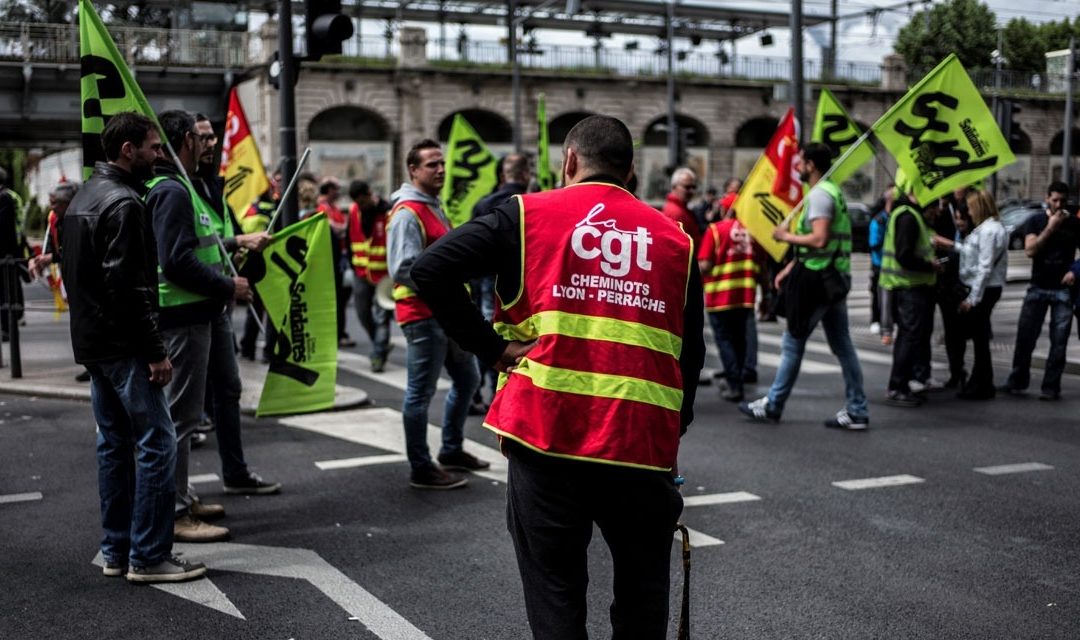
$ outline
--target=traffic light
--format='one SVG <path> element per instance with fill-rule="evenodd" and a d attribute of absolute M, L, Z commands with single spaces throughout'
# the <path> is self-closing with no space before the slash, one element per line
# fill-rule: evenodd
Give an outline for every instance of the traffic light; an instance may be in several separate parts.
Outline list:
<path fill-rule="evenodd" d="M 1001 104 L 1001 132 L 1008 142 L 1011 149 L 1015 150 L 1023 147 L 1023 134 L 1020 124 L 1017 122 L 1016 117 L 1022 109 L 1012 101 L 1008 100 L 1004 100 Z"/>
<path fill-rule="evenodd" d="M 307 60 L 318 61 L 325 55 L 342 54 L 342 42 L 353 36 L 354 30 L 352 20 L 341 13 L 342 5 L 341 1 L 327 0 L 305 0 L 305 6 L 306 12 L 305 17 L 307 52 Z"/>

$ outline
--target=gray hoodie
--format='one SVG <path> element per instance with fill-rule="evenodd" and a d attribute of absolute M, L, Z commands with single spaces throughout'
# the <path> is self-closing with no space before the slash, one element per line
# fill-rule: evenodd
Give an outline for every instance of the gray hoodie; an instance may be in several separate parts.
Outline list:
<path fill-rule="evenodd" d="M 387 230 L 387 257 L 389 273 L 395 282 L 415 290 L 417 285 L 411 280 L 410 269 L 417 256 L 424 250 L 423 235 L 418 217 L 405 210 L 393 216 Z M 410 183 L 403 183 L 401 187 L 390 195 L 391 208 L 404 201 L 419 201 L 429 206 L 449 229 L 450 224 L 441 207 L 441 203 L 437 198 L 425 194 Z"/>

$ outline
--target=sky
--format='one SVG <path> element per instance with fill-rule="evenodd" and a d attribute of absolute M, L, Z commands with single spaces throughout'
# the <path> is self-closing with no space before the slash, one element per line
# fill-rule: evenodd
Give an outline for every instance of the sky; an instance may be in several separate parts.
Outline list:
<path fill-rule="evenodd" d="M 913 2 L 910 9 L 906 7 L 880 11 L 874 19 L 864 15 L 845 19 L 838 23 L 839 60 L 878 63 L 884 55 L 891 53 L 899 30 L 925 5 L 921 2 Z M 986 0 L 986 4 L 994 11 L 1001 26 L 1014 18 L 1024 17 L 1033 22 L 1045 22 L 1080 16 L 1080 0 Z M 770 29 L 774 42 L 766 48 L 760 44 L 759 34 L 740 39 L 736 45 L 738 55 L 787 57 L 790 50 L 790 31 L 786 29 Z M 901 4 L 893 0 L 838 0 L 838 14 L 843 16 Z M 804 51 L 807 58 L 821 58 L 820 47 L 828 44 L 828 24 L 805 30 Z M 560 31 L 544 31 L 540 40 L 547 43 L 589 46 L 593 43 L 581 33 Z M 729 5 L 787 13 L 791 5 L 790 0 L 743 0 Z M 468 31 L 473 40 L 497 41 L 505 35 L 505 29 L 497 27 L 470 27 Z M 654 48 L 655 40 L 639 36 L 617 36 L 603 41 L 606 47 L 621 48 L 626 40 L 639 40 L 642 49 Z M 830 7 L 829 0 L 804 0 L 804 13 L 808 15 L 828 15 Z M 362 21 L 362 37 L 376 39 L 382 38 L 384 26 L 380 21 Z M 416 24 L 429 30 L 429 39 L 437 39 L 439 30 L 438 24 Z M 458 25 L 447 25 L 448 38 L 456 38 Z M 689 4 L 708 4 L 709 0 L 688 0 Z M 709 51 L 715 50 L 715 44 L 706 44 Z"/>

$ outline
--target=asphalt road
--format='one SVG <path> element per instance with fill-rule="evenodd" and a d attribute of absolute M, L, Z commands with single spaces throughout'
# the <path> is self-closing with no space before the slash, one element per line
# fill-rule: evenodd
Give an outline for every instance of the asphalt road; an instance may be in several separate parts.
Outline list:
<path fill-rule="evenodd" d="M 819 333 L 782 422 L 773 426 L 748 423 L 710 387 L 700 389 L 696 422 L 683 442 L 680 464 L 689 503 L 682 519 L 694 532 L 690 623 L 693 638 L 1071 639 L 1080 637 L 1080 379 L 1067 374 L 1060 403 L 1005 397 L 986 403 L 966 403 L 941 392 L 917 410 L 882 405 L 889 355 L 865 333 L 865 300 L 855 291 L 851 305 L 871 403 L 871 429 L 864 434 L 826 430 L 820 422 L 842 406 L 842 381 Z M 0 638 L 206 638 L 312 639 L 361 638 L 507 639 L 528 637 L 520 585 L 504 517 L 504 487 L 498 467 L 459 492 L 416 492 L 407 487 L 407 463 L 400 461 L 400 408 L 404 349 L 394 349 L 387 374 L 368 375 L 362 348 L 343 358 L 339 382 L 364 387 L 374 401 L 371 409 L 299 418 L 245 421 L 246 454 L 256 470 L 285 484 L 281 496 L 228 497 L 208 474 L 221 473 L 212 442 L 192 456 L 202 497 L 225 504 L 234 540 L 220 545 L 177 545 L 187 557 L 208 562 L 210 579 L 166 591 L 103 577 L 94 562 L 99 534 L 93 425 L 87 404 L 5 396 L 0 403 Z M 609 637 L 606 620 L 612 570 L 598 535 L 590 555 L 590 636 Z M 762 325 L 761 393 L 771 378 L 779 326 Z M 672 638 L 682 578 L 677 545 L 672 546 Z M 476 450 L 497 445 L 473 417 L 466 432 Z M 868 488 L 854 489 L 844 482 L 870 479 Z M 1011 285 L 1007 297 L 1022 295 L 1022 285 Z M 441 417 L 441 394 L 431 418 Z"/>

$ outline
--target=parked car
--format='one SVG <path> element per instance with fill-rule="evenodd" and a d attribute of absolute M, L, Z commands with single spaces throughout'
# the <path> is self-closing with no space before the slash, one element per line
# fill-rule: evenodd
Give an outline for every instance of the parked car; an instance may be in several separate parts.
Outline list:
<path fill-rule="evenodd" d="M 868 234 L 869 226 L 873 214 L 868 206 L 864 204 L 856 202 L 849 202 L 847 206 L 851 220 L 852 248 L 853 252 L 869 252 Z"/>
<path fill-rule="evenodd" d="M 1023 231 L 1024 223 L 1034 214 L 1043 212 L 1045 206 L 1042 202 L 1034 201 L 1029 201 L 1024 203 L 1007 206 L 1000 211 L 1000 219 L 1009 236 L 1009 248 L 1014 250 L 1023 249 L 1024 245 L 1024 236 Z"/>

